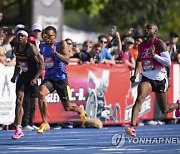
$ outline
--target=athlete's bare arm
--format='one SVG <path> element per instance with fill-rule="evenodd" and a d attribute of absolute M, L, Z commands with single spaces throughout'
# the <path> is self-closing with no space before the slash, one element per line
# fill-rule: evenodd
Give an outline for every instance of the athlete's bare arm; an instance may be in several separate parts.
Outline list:
<path fill-rule="evenodd" d="M 131 82 L 135 82 L 135 80 L 137 76 L 140 72 L 142 67 L 141 62 L 141 58 L 139 52 L 140 54 L 139 50 L 139 46 L 138 48 L 138 57 L 137 57 L 135 66 L 134 75 L 130 78 Z"/>
<path fill-rule="evenodd" d="M 28 53 L 31 54 L 29 55 L 33 57 L 38 66 L 38 68 L 36 69 L 38 69 L 36 74 L 34 78 L 34 82 L 36 82 L 39 77 L 42 73 L 43 69 L 45 68 L 44 61 L 40 53 L 37 49 L 33 44 L 30 44 L 30 49 L 29 47 Z"/>
<path fill-rule="evenodd" d="M 21 70 L 19 63 L 18 58 L 16 58 L 16 64 L 14 70 L 13 77 L 11 78 L 11 82 L 14 83 L 15 83 L 16 78 L 19 74 Z M 13 50 L 14 55 L 15 54 L 16 48 L 16 46 Z"/>
<path fill-rule="evenodd" d="M 61 59 L 61 61 L 65 63 L 67 65 L 68 65 L 70 60 L 70 56 L 68 48 L 66 41 L 62 40 L 64 41 L 61 41 L 60 46 L 60 52 L 57 52 L 54 45 L 53 47 L 52 45 L 52 49 L 53 51 L 57 56 L 57 57 Z"/>
<path fill-rule="evenodd" d="M 152 46 L 150 47 L 150 51 L 153 57 L 159 62 L 165 66 L 170 67 L 171 63 L 170 55 L 167 49 L 167 47 L 165 43 L 161 40 L 155 45 L 157 46 Z M 156 47 L 159 52 L 160 50 L 160 55 L 155 54 L 155 49 Z"/>

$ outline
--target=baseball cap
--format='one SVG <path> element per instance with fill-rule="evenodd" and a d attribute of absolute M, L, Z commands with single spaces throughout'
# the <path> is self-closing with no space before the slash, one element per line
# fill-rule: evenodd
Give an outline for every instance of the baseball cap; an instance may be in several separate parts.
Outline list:
<path fill-rule="evenodd" d="M 22 24 L 17 24 L 15 27 L 15 33 L 19 32 L 18 31 L 18 30 L 23 29 L 26 27 Z"/>
<path fill-rule="evenodd" d="M 35 22 L 32 26 L 32 30 L 35 31 L 33 30 L 38 30 L 42 31 L 42 26 L 40 24 L 36 23 Z"/>
<path fill-rule="evenodd" d="M 133 44 L 134 43 L 134 39 L 131 37 L 126 37 L 124 40 L 125 43 L 132 43 Z"/>

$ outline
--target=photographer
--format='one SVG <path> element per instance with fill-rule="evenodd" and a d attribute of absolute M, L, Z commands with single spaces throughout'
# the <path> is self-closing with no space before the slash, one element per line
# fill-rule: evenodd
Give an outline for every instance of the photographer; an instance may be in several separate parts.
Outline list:
<path fill-rule="evenodd" d="M 117 32 L 117 27 L 115 26 L 113 26 L 110 31 L 109 33 L 107 47 L 110 53 L 113 57 L 114 60 L 118 55 L 119 51 L 123 50 L 122 49 L 122 45 L 120 35 L 118 31 Z"/>

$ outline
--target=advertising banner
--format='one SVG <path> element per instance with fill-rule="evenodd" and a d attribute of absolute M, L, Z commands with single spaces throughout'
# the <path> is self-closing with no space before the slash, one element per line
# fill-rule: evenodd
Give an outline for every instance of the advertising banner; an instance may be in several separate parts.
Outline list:
<path fill-rule="evenodd" d="M 6 67 L 0 63 L 0 124 L 2 124 L 6 125 L 10 124 L 14 122 L 15 112 L 15 101 L 16 97 L 15 92 L 15 84 L 10 82 L 11 77 L 12 78 L 14 70 L 14 67 Z"/>
<path fill-rule="evenodd" d="M 100 118 L 104 125 L 116 125 L 120 124 L 129 123 L 131 118 L 133 104 L 134 104 L 137 94 L 138 79 L 133 85 L 130 81 L 131 72 L 127 66 L 121 64 L 115 65 L 93 64 L 95 65 L 87 64 L 83 64 L 81 65 L 68 65 L 67 68 L 68 76 L 68 80 L 71 92 L 70 97 L 70 101 L 79 105 L 83 105 L 86 111 L 88 118 Z M 13 74 L 14 67 L 6 67 L 0 64 L 0 124 L 9 124 L 14 121 L 15 113 L 15 84 L 11 83 L 10 80 Z M 48 119 L 49 123 L 54 123 L 75 122 L 80 121 L 79 115 L 77 113 L 69 111 L 65 111 L 62 105 L 58 95 L 55 91 L 46 97 L 48 104 Z M 140 111 L 139 118 L 140 120 L 163 119 L 171 119 L 175 118 L 174 113 L 162 114 L 160 111 L 156 101 L 155 94 L 151 93 L 146 99 L 142 106 L 141 113 Z M 172 64 L 170 71 L 170 85 L 168 91 L 168 102 L 175 103 L 180 97 L 180 64 Z M 41 123 L 42 121 L 39 109 L 37 109 L 35 114 L 34 123 Z"/>

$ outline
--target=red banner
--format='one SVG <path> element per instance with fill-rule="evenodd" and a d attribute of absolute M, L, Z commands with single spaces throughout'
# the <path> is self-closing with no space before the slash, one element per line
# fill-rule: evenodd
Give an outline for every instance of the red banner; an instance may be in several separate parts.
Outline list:
<path fill-rule="evenodd" d="M 130 121 L 132 109 L 133 104 L 137 95 L 137 83 L 131 85 L 129 78 L 131 73 L 128 67 L 124 65 L 110 65 L 98 64 L 94 65 L 86 64 L 81 65 L 68 65 L 67 68 L 69 85 L 71 89 L 71 96 L 70 100 L 75 103 L 79 105 L 83 105 L 86 110 L 88 117 L 91 118 L 97 117 L 101 119 L 105 125 L 123 124 Z M 48 117 L 50 123 L 65 122 L 76 121 L 80 120 L 77 113 L 68 111 L 64 111 L 59 98 L 56 92 L 55 92 L 47 96 L 48 106 Z M 153 92 L 150 96 L 148 96 L 142 106 L 142 109 L 139 115 L 140 119 L 154 119 L 154 107 L 155 98 Z M 41 122 L 39 110 L 36 110 L 35 122 Z M 168 99 L 171 100 L 172 94 L 172 90 L 169 91 L 170 94 Z M 172 117 L 172 115 L 168 115 L 168 118 Z"/>

